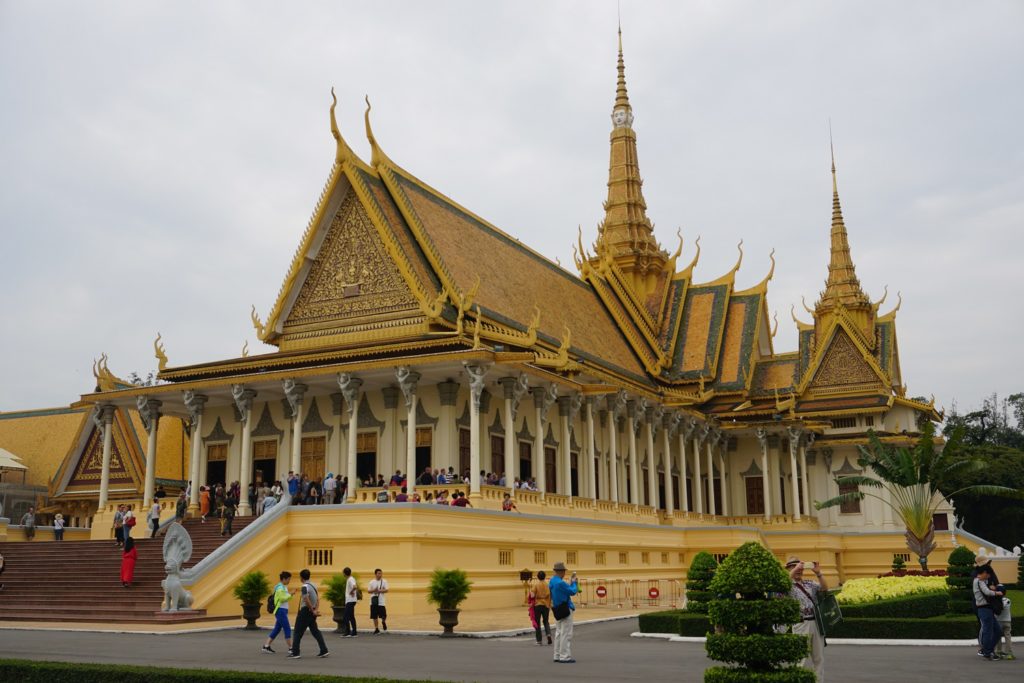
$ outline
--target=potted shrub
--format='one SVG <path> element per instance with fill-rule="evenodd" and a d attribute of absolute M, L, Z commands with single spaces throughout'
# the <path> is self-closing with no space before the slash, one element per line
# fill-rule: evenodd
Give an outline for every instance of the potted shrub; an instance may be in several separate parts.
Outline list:
<path fill-rule="evenodd" d="M 892 574 L 898 576 L 902 575 L 901 572 L 905 574 L 906 570 L 906 565 L 904 560 L 897 553 L 894 557 L 891 567 Z"/>
<path fill-rule="evenodd" d="M 707 669 L 704 675 L 704 683 L 734 683 L 741 680 L 747 683 L 814 683 L 816 678 L 813 671 L 799 667 L 799 662 L 808 654 L 809 644 L 805 635 L 777 633 L 776 626 L 797 623 L 801 617 L 799 602 L 788 595 L 792 584 L 788 573 L 768 550 L 753 541 L 741 546 L 720 565 L 709 587 L 714 599 L 709 603 L 708 615 L 715 632 L 707 634 L 706 649 L 709 659 L 737 666 L 718 666 Z"/>
<path fill-rule="evenodd" d="M 437 605 L 440 618 L 439 623 L 444 629 L 442 636 L 454 636 L 453 629 L 458 623 L 459 606 L 466 598 L 470 592 L 472 583 L 468 579 L 466 572 L 458 569 L 434 569 L 430 579 L 427 598 L 430 603 Z"/>
<path fill-rule="evenodd" d="M 243 618 L 247 620 L 246 630 L 257 630 L 256 621 L 260 615 L 263 601 L 271 592 L 271 587 L 266 575 L 261 571 L 252 571 L 242 576 L 233 589 L 233 596 L 241 601 L 243 612 Z"/>
<path fill-rule="evenodd" d="M 324 599 L 332 606 L 333 615 L 332 619 L 337 625 L 334 633 L 342 633 L 341 624 L 344 618 L 344 613 L 346 598 L 345 592 L 346 582 L 346 577 L 341 574 L 336 574 L 329 577 L 322 585 Z"/>
<path fill-rule="evenodd" d="M 701 551 L 694 556 L 687 575 L 686 592 L 687 601 L 686 606 L 687 611 L 704 614 L 708 612 L 708 604 L 714 595 L 708 591 L 708 587 L 716 572 L 718 565 L 713 555 L 705 551 Z"/>

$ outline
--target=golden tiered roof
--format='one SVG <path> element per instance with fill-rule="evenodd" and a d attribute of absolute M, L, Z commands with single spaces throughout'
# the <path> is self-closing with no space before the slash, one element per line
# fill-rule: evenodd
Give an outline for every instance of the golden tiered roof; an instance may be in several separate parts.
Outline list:
<path fill-rule="evenodd" d="M 275 353 L 160 371 L 161 380 L 222 382 L 242 372 L 308 370 L 320 364 L 394 359 L 432 353 L 489 348 L 518 354 L 540 370 L 644 393 L 670 405 L 688 405 L 740 419 L 781 412 L 828 411 L 836 395 L 874 405 L 902 392 L 893 312 L 881 317 L 857 280 L 841 210 L 833 162 L 833 213 L 828 281 L 814 311 L 814 324 L 797 323 L 801 342 L 797 352 L 775 354 L 766 296 L 775 265 L 773 252 L 768 274 L 753 287 L 737 290 L 736 277 L 743 260 L 742 241 L 736 265 L 721 277 L 703 283 L 693 282 L 693 271 L 700 254 L 698 239 L 687 266 L 676 269 L 683 243 L 670 256 L 657 241 L 642 192 L 632 105 L 628 96 L 620 30 L 606 211 L 590 254 L 580 233 L 575 244 L 577 277 L 413 175 L 384 153 L 371 127 L 369 101 L 364 119 L 371 161 L 360 160 L 342 136 L 330 106 L 330 128 L 336 144 L 334 164 L 265 325 L 253 310 L 252 318 L 260 339 L 279 348 Z"/>

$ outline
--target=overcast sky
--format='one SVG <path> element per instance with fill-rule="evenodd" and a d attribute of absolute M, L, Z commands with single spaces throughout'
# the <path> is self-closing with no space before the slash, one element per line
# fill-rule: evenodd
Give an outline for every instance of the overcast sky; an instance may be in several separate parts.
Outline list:
<path fill-rule="evenodd" d="M 272 350 L 255 341 L 248 309 L 268 313 L 334 158 L 328 122 L 329 88 L 337 88 L 339 125 L 357 154 L 370 158 L 362 127 L 363 95 L 371 95 L 376 138 L 395 162 L 549 257 L 570 265 L 577 224 L 592 242 L 606 193 L 610 115 L 615 86 L 616 2 L 37 2 L 0 1 L 0 292 L 0 411 L 67 404 L 92 388 L 91 361 L 104 351 L 115 374 L 156 369 L 151 341 L 161 331 L 172 366 L 238 356 L 246 339 L 254 353 Z M 744 288 L 764 278 L 773 246 L 779 260 L 768 303 L 779 315 L 778 352 L 797 346 L 789 307 L 815 301 L 826 275 L 831 205 L 827 121 L 832 118 L 842 202 L 858 276 L 875 299 L 889 286 L 887 309 L 903 294 L 897 334 L 910 395 L 935 395 L 938 405 L 971 407 L 989 393 L 1024 392 L 1021 256 L 1024 239 L 1024 2 L 629 2 L 622 7 L 627 76 L 649 213 L 664 246 L 674 250 L 677 227 L 685 234 L 684 263 L 702 235 L 698 281 L 713 280 L 733 265 L 741 238 L 747 254 L 736 285 Z"/>

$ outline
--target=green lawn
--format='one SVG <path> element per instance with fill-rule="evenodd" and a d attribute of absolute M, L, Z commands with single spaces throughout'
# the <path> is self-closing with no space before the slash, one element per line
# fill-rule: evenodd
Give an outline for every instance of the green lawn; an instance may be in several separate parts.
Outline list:
<path fill-rule="evenodd" d="M 1024 620 L 1024 590 L 1011 590 L 1006 593 L 1011 602 L 1011 609 L 1012 619 L 1015 621 L 1020 620 Z"/>

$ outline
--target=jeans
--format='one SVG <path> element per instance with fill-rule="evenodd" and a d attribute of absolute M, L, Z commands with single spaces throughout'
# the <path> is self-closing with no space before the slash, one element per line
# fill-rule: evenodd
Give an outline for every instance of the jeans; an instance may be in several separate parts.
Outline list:
<path fill-rule="evenodd" d="M 345 635 L 357 635 L 357 628 L 355 616 L 355 612 L 356 602 L 346 602 L 345 607 L 344 614 L 341 627 Z"/>
<path fill-rule="evenodd" d="M 306 607 L 302 607 L 298 613 L 295 626 L 295 635 L 292 646 L 292 651 L 293 655 L 300 655 L 300 642 L 307 628 L 316 640 L 320 648 L 319 653 L 323 654 L 328 651 L 322 635 L 318 627 L 316 620 L 316 615 Z"/>
<path fill-rule="evenodd" d="M 155 538 L 157 534 L 159 529 L 160 523 L 159 518 L 151 520 L 152 531 L 151 538 Z"/>
<path fill-rule="evenodd" d="M 534 606 L 534 611 L 537 624 L 535 631 L 536 642 L 541 644 L 542 640 L 541 627 L 543 625 L 544 632 L 550 640 L 551 632 L 549 620 L 550 609 L 544 605 L 538 604 Z"/>
<path fill-rule="evenodd" d="M 291 639 L 292 633 L 288 618 L 288 610 L 285 608 L 278 608 L 275 613 L 275 624 L 271 632 L 269 637 L 271 641 L 283 630 L 286 639 Z"/>
<path fill-rule="evenodd" d="M 556 621 L 554 641 L 554 661 L 564 661 L 572 659 L 571 648 L 573 632 L 573 613 L 572 610 L 566 618 Z"/>
<path fill-rule="evenodd" d="M 994 649 L 1000 639 L 1002 631 L 998 625 L 994 613 L 990 607 L 979 607 L 978 614 L 982 626 L 981 639 L 981 646 L 982 654 L 986 655 L 990 655 L 994 653 Z"/>

